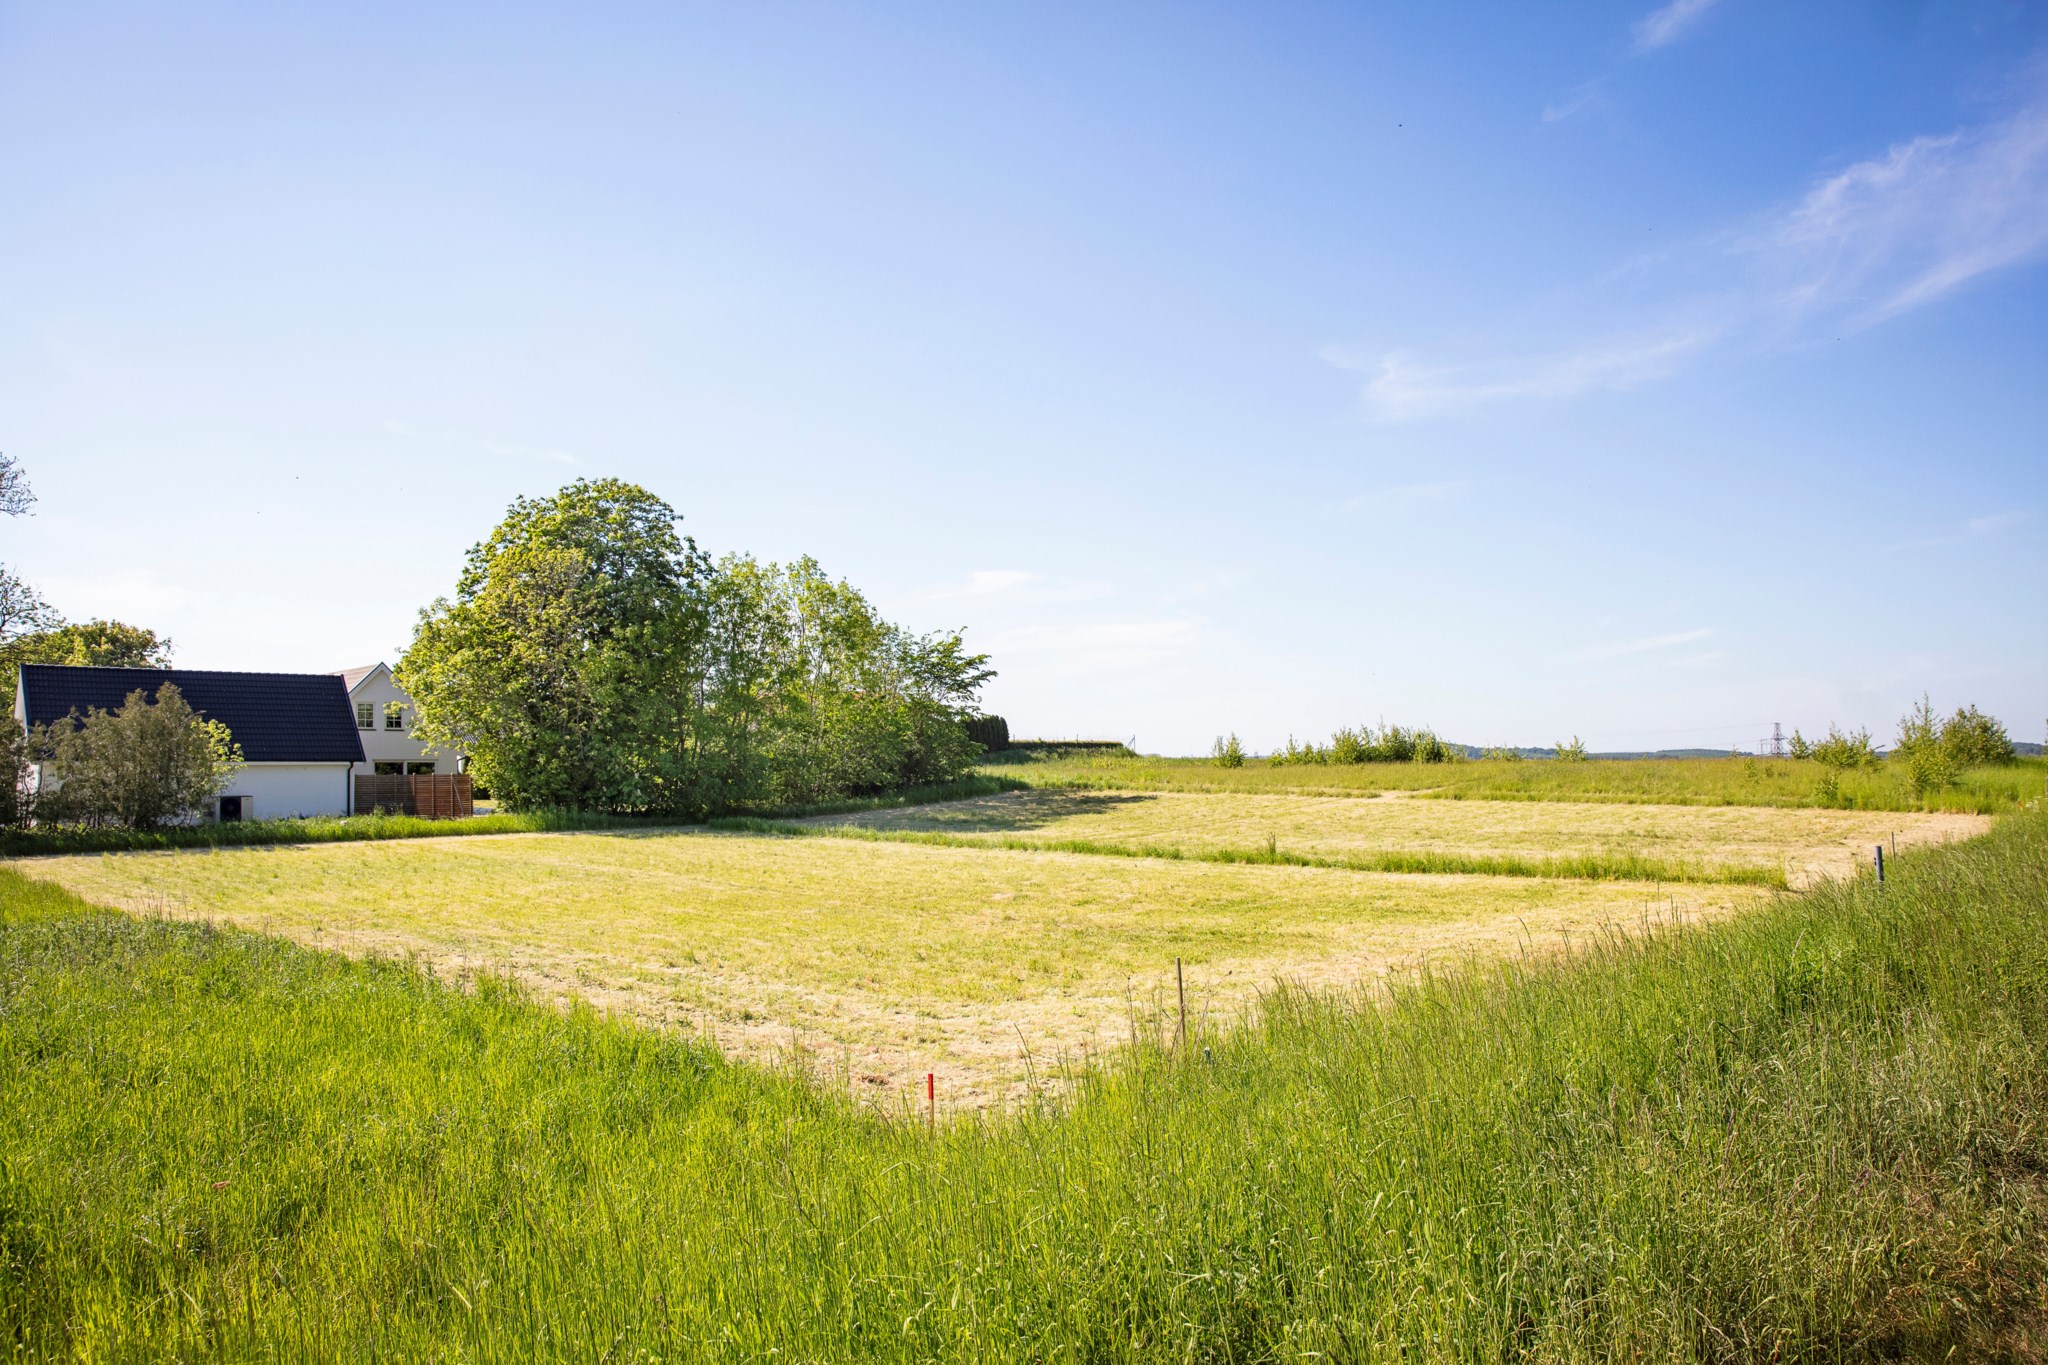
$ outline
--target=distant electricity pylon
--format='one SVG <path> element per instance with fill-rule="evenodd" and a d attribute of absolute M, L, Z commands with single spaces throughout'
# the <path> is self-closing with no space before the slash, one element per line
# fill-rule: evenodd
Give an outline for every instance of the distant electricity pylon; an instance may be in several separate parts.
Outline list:
<path fill-rule="evenodd" d="M 1766 757 L 1786 757 L 1787 753 L 1785 737 L 1782 728 L 1782 723 L 1774 723 L 1772 737 L 1758 742 L 1758 755 Z"/>

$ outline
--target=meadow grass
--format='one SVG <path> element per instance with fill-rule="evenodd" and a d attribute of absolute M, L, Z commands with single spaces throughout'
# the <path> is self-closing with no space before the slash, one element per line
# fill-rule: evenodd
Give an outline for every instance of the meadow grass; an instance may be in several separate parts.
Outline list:
<path fill-rule="evenodd" d="M 456 990 L 409 964 L 355 961 L 228 928 L 128 919 L 0 871 L 0 1335 L 22 1359 L 871 1360 L 1045 1361 L 2039 1359 L 2048 1336 L 2048 818 L 2033 811 L 1980 840 L 1900 857 L 1886 886 L 1835 882 L 1706 929 L 1596 942 L 1572 958 L 1480 964 L 1365 995 L 1271 995 L 1248 1027 L 1196 1034 L 1183 1051 L 1145 1019 L 1137 1043 L 1077 1079 L 1069 1101 L 994 1119 L 885 1118 L 785 1073 L 737 1064 L 686 1038 L 535 1004 L 495 977 Z"/>
<path fill-rule="evenodd" d="M 1070 851 L 1345 867 L 1373 870 L 1788 884 L 1817 875 L 1849 875 L 1869 859 L 1876 843 L 1915 844 L 1976 835 L 1989 826 L 1986 816 L 1744 807 L 1679 807 L 1616 803 L 1519 802 L 1502 804 L 1236 793 L 1124 793 L 1093 790 L 1039 789 L 897 810 L 838 815 L 808 820 L 811 825 L 939 835 L 1000 846 L 1061 848 Z"/>
<path fill-rule="evenodd" d="M 2041 798 L 2048 787 L 2048 760 L 2028 758 L 2009 766 L 1969 769 L 1949 788 L 1915 795 L 1901 773 L 1887 766 L 1832 774 L 1833 795 L 1829 795 L 1830 771 L 1818 763 L 1785 759 L 1600 760 L 1581 762 L 1480 760 L 1446 764 L 1399 763 L 1292 765 L 1253 759 L 1238 768 L 1225 768 L 1205 759 L 1064 755 L 1041 761 L 1023 758 L 985 762 L 979 771 L 1042 787 L 1134 791 L 1228 792 L 1359 797 L 1401 790 L 1440 799 L 1606 802 L 1707 806 L 1811 807 L 1871 811 L 1930 811 L 1993 815 Z"/>
<path fill-rule="evenodd" d="M 1029 1056 L 1047 1059 L 1120 1040 L 1131 1003 L 1170 983 L 1174 959 L 1184 960 L 1198 1007 L 1228 1013 L 1276 979 L 1345 984 L 1448 952 L 1512 950 L 1613 924 L 1638 925 L 1648 906 L 1712 917 L 1755 906 L 1765 893 L 1727 884 L 1666 887 L 1514 877 L 1404 876 L 1331 869 L 1089 857 L 1065 853 L 697 833 L 586 833 L 42 859 L 20 865 L 101 903 L 134 911 L 219 920 L 357 954 L 418 954 L 450 971 L 507 971 L 549 993 L 700 1030 L 733 1052 L 772 1058 L 798 1040 L 876 1095 L 898 1093 L 936 1071 L 952 1104 L 990 1103 L 1028 1084 Z"/>
<path fill-rule="evenodd" d="M 685 822 L 677 818 L 550 810 L 519 813 L 489 813 L 462 820 L 435 820 L 389 813 L 248 821 L 215 822 L 141 830 L 71 826 L 0 829 L 0 857 L 48 856 L 85 853 L 279 845 L 475 836 L 518 833 L 674 828 Z M 1024 789 L 1022 781 L 997 775 L 971 774 L 953 781 L 913 786 L 886 793 L 801 805 L 774 805 L 747 809 L 751 813 L 775 819 L 898 808 L 927 802 L 959 800 Z"/>

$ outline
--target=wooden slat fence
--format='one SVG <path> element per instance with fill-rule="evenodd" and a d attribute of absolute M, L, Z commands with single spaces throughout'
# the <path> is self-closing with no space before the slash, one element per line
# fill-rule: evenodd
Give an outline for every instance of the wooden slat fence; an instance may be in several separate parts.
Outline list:
<path fill-rule="evenodd" d="M 470 818 L 475 814 L 472 777 L 465 773 L 408 776 L 397 775 L 358 774 L 355 778 L 354 811 L 359 815 L 380 810 L 434 819 Z"/>

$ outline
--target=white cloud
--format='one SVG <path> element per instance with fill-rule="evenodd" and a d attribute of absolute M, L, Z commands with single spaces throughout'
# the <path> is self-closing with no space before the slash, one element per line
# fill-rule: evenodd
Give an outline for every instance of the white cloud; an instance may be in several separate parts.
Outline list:
<path fill-rule="evenodd" d="M 1818 182 L 1803 199 L 1747 245 L 1781 277 L 1790 277 L 1784 300 L 1796 314 L 1828 313 L 1860 327 L 1937 300 L 1979 276 L 2032 260 L 2048 249 L 2048 101 L 2037 101 L 2004 122 L 1941 136 L 1919 136 Z"/>
<path fill-rule="evenodd" d="M 1634 46 L 1637 52 L 1646 52 L 1667 46 L 1681 37 L 1714 7 L 1718 0 L 1672 0 L 1633 25 Z"/>
<path fill-rule="evenodd" d="M 1562 102 L 1544 107 L 1541 117 L 1543 124 L 1553 124 L 1566 120 L 1586 109 L 1603 105 L 1606 101 L 1601 81 L 1593 80 L 1572 91 Z"/>
<path fill-rule="evenodd" d="M 1601 645 L 1574 653 L 1568 657 L 1576 662 L 1591 662 L 1657 651 L 1689 643 L 1709 637 L 1715 632 L 1711 627 L 1690 630 Z M 1718 654 L 1697 656 L 1702 659 L 1718 658 Z"/>
<path fill-rule="evenodd" d="M 1661 317 L 1617 322 L 1605 337 L 1504 347 L 1505 355 L 1422 360 L 1405 348 L 1368 357 L 1340 347 L 1324 350 L 1326 362 L 1370 376 L 1362 395 L 1373 413 L 1395 419 L 1446 413 L 1509 400 L 1557 399 L 1597 391 L 1624 390 L 1665 377 L 1713 350 L 1742 343 L 1764 351 L 1858 330 L 1944 298 L 1974 280 L 2048 256 L 2048 88 L 2006 119 L 1949 134 L 1914 138 L 1817 180 L 1798 200 L 1759 217 L 1746 230 L 1706 235 L 1630 264 L 1631 289 L 1655 289 L 1659 275 L 1702 279 L 1703 283 L 1661 305 Z"/>
<path fill-rule="evenodd" d="M 1040 576 L 1031 572 L 1016 570 L 978 570 L 971 573 L 967 585 L 940 590 L 931 595 L 939 597 L 963 597 L 986 596 L 1007 592 L 1039 581 Z"/>
<path fill-rule="evenodd" d="M 1987 536 L 2021 524 L 2031 519 L 2034 514 L 2031 510 L 2015 510 L 1973 518 L 1967 524 L 1969 533 L 1974 536 Z"/>
<path fill-rule="evenodd" d="M 1714 339 L 1709 329 L 1600 344 L 1580 351 L 1449 365 L 1430 365 L 1414 362 L 1406 353 L 1393 353 L 1371 363 L 1332 350 L 1324 358 L 1338 367 L 1373 373 L 1363 392 L 1368 405 L 1382 416 L 1401 418 L 1427 415 L 1515 398 L 1561 398 L 1593 391 L 1626 389 L 1669 374 L 1685 356 Z"/>

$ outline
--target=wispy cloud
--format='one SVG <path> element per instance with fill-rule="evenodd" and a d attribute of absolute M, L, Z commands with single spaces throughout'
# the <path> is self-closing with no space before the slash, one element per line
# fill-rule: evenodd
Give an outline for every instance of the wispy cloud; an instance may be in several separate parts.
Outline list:
<path fill-rule="evenodd" d="M 1824 179 L 1748 244 L 1772 269 L 1792 276 L 1784 301 L 1799 313 L 1847 313 L 1850 325 L 1865 326 L 1941 298 L 1975 278 L 2034 259 L 2048 247 L 2048 100 L 2038 100 L 2015 116 L 1995 124 L 1939 136 L 1920 136 Z"/>
<path fill-rule="evenodd" d="M 1633 25 L 1634 48 L 1638 53 L 1656 50 L 1675 42 L 1694 26 L 1717 4 L 1719 0 L 1673 0 L 1646 16 Z"/>
<path fill-rule="evenodd" d="M 1578 87 L 1557 103 L 1546 106 L 1542 112 L 1542 123 L 1553 124 L 1566 120 L 1587 109 L 1606 103 L 1603 81 L 1594 79 Z"/>
<path fill-rule="evenodd" d="M 927 590 L 923 595 L 931 600 L 974 599 L 995 599 L 1005 603 L 1030 604 L 1080 601 L 1104 596 L 1106 589 L 1099 584 L 1071 581 L 1056 581 L 1036 572 L 1011 569 L 973 570 L 964 584 L 956 583 Z"/>
<path fill-rule="evenodd" d="M 1665 377 L 1711 352 L 1742 346 L 1767 351 L 1861 330 L 1944 298 L 1974 281 L 2048 256 L 2048 82 L 2037 81 L 2033 97 L 2008 118 L 1945 134 L 1917 137 L 1818 179 L 1796 199 L 1737 228 L 1697 234 L 1687 244 L 1631 263 L 1627 274 L 1636 291 L 1654 289 L 1660 278 L 1695 280 L 1652 315 L 1618 322 L 1607 333 L 1572 342 L 1524 342 L 1493 356 L 1419 359 L 1411 348 L 1365 356 L 1355 348 L 1326 348 L 1326 362 L 1368 376 L 1362 393 L 1370 411 L 1394 420 L 1444 413 L 1512 400 L 1558 399 L 1598 391 L 1624 390 Z"/>
<path fill-rule="evenodd" d="M 1572 661 L 1591 662 L 1658 651 L 1694 642 L 1711 636 L 1714 632 L 1711 627 L 1690 630 L 1611 643 L 1582 650 L 1568 656 Z"/>
<path fill-rule="evenodd" d="M 1993 537 L 2033 519 L 2035 512 L 2031 509 L 2005 511 L 1968 519 L 1960 530 L 1894 545 L 1893 549 L 1922 549 L 1953 545 Z"/>
<path fill-rule="evenodd" d="M 1457 364 L 1424 364 L 1401 352 L 1371 360 L 1333 350 L 1324 354 L 1329 363 L 1371 375 L 1364 390 L 1367 403 L 1381 415 L 1396 418 L 1415 417 L 1514 398 L 1559 398 L 1599 390 L 1624 390 L 1671 373 L 1685 356 L 1714 340 L 1711 331 L 1694 331 L 1610 342 L 1579 351 Z"/>

